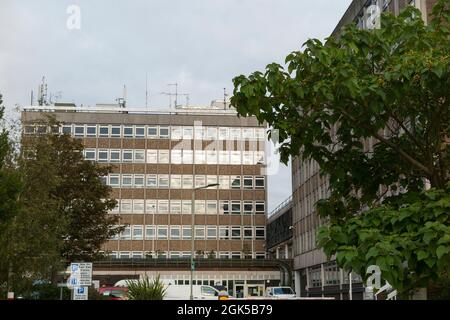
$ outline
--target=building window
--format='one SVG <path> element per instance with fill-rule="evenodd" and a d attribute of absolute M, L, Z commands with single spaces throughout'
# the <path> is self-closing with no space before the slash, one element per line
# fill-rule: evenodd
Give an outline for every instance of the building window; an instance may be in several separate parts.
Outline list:
<path fill-rule="evenodd" d="M 182 180 L 181 175 L 172 175 L 170 176 L 171 182 L 170 180 L 170 185 L 172 189 L 181 189 L 181 182 Z"/>
<path fill-rule="evenodd" d="M 169 201 L 167 200 L 159 200 L 158 203 L 158 213 L 161 214 L 168 214 L 169 212 Z"/>
<path fill-rule="evenodd" d="M 241 129 L 239 128 L 230 128 L 229 130 L 230 140 L 240 140 L 241 138 Z"/>
<path fill-rule="evenodd" d="M 151 139 L 154 139 L 158 137 L 158 131 L 156 126 L 151 126 L 147 128 L 147 137 Z"/>
<path fill-rule="evenodd" d="M 109 127 L 107 126 L 100 126 L 99 131 L 99 137 L 109 137 Z"/>
<path fill-rule="evenodd" d="M 195 178 L 195 187 L 197 188 L 202 187 L 206 185 L 206 176 L 202 175 L 196 175 Z"/>
<path fill-rule="evenodd" d="M 117 175 L 112 175 L 112 173 L 109 177 L 109 185 L 112 187 L 120 187 L 120 177 L 117 173 Z"/>
<path fill-rule="evenodd" d="M 143 253 L 139 251 L 136 251 L 132 252 L 132 258 L 135 259 L 142 259 L 143 257 Z"/>
<path fill-rule="evenodd" d="M 217 239 L 217 227 L 215 226 L 208 226 L 206 230 L 207 230 L 207 239 Z"/>
<path fill-rule="evenodd" d="M 263 128 L 255 128 L 255 138 L 258 140 L 264 140 L 265 138 L 265 129 Z"/>
<path fill-rule="evenodd" d="M 135 137 L 138 138 L 145 138 L 145 127 L 136 127 L 135 130 Z"/>
<path fill-rule="evenodd" d="M 86 149 L 85 152 L 85 158 L 86 160 L 90 160 L 95 161 L 96 159 L 96 150 L 94 149 Z"/>
<path fill-rule="evenodd" d="M 231 239 L 241 239 L 241 227 L 239 226 L 232 226 L 231 229 Z"/>
<path fill-rule="evenodd" d="M 183 189 L 192 189 L 193 187 L 193 176 L 191 175 L 183 175 L 182 179 L 183 181 L 183 186 L 182 184 Z"/>
<path fill-rule="evenodd" d="M 192 214 L 192 205 L 191 200 L 183 200 L 182 203 L 182 214 Z"/>
<path fill-rule="evenodd" d="M 131 240 L 131 228 L 130 226 L 126 226 L 122 232 L 120 238 L 122 240 Z"/>
<path fill-rule="evenodd" d="M 133 200 L 133 213 L 137 213 L 140 214 L 144 213 L 144 200 Z"/>
<path fill-rule="evenodd" d="M 154 164 L 158 163 L 158 150 L 153 150 L 149 149 L 148 151 L 147 149 L 147 163 L 152 164 Z"/>
<path fill-rule="evenodd" d="M 232 176 L 230 177 L 231 185 L 231 189 L 240 189 L 241 187 L 241 177 L 239 176 Z"/>
<path fill-rule="evenodd" d="M 212 201 L 208 200 L 207 203 L 207 209 L 206 213 L 209 214 L 217 214 L 217 201 Z"/>
<path fill-rule="evenodd" d="M 220 203 L 220 213 L 223 214 L 228 214 L 230 213 L 229 202 L 227 201 L 221 200 Z"/>
<path fill-rule="evenodd" d="M 132 213 L 132 200 L 121 200 L 121 214 L 128 214 Z"/>
<path fill-rule="evenodd" d="M 219 136 L 219 140 L 227 140 L 229 139 L 228 128 L 224 127 L 220 127 L 219 130 L 218 134 Z"/>
<path fill-rule="evenodd" d="M 191 231 L 192 231 L 190 226 L 183 226 L 182 229 L 182 236 L 183 240 L 186 240 L 191 239 Z"/>
<path fill-rule="evenodd" d="M 130 138 L 133 137 L 133 127 L 124 127 L 124 137 Z"/>
<path fill-rule="evenodd" d="M 145 161 L 145 150 L 134 150 L 134 162 L 139 163 L 144 163 Z"/>
<path fill-rule="evenodd" d="M 159 129 L 159 137 L 163 139 L 165 139 L 169 138 L 169 127 L 167 126 L 160 126 Z"/>
<path fill-rule="evenodd" d="M 265 239 L 265 227 L 255 227 L 255 239 Z"/>
<path fill-rule="evenodd" d="M 264 189 L 265 187 L 265 177 L 263 176 L 259 176 L 255 177 L 255 188 L 258 189 Z"/>
<path fill-rule="evenodd" d="M 190 140 L 194 139 L 193 138 L 193 127 L 183 127 L 183 139 Z"/>
<path fill-rule="evenodd" d="M 181 201 L 179 200 L 171 200 L 170 203 L 170 213 L 173 214 L 181 214 Z"/>
<path fill-rule="evenodd" d="M 213 150 L 206 150 L 206 163 L 209 164 L 217 164 L 217 151 Z"/>
<path fill-rule="evenodd" d="M 230 237 L 229 231 L 229 227 L 227 226 L 219 226 L 219 239 L 222 240 L 228 240 Z"/>
<path fill-rule="evenodd" d="M 134 175 L 134 187 L 137 188 L 143 188 L 144 186 L 144 175 Z"/>
<path fill-rule="evenodd" d="M 101 162 L 108 162 L 108 150 L 99 150 L 98 153 L 98 161 Z"/>
<path fill-rule="evenodd" d="M 255 206 L 255 213 L 258 214 L 265 214 L 265 205 L 264 201 L 256 201 Z"/>
<path fill-rule="evenodd" d="M 172 239 L 177 240 L 181 238 L 181 230 L 180 226 L 171 226 L 170 229 L 170 239 Z"/>
<path fill-rule="evenodd" d="M 196 125 L 194 128 L 195 141 L 196 140 L 203 140 L 204 138 L 204 134 L 203 127 L 201 125 L 199 126 Z"/>
<path fill-rule="evenodd" d="M 229 252 L 224 251 L 220 251 L 222 252 L 219 252 L 219 259 L 229 259 L 230 257 L 230 256 Z"/>
<path fill-rule="evenodd" d="M 87 126 L 87 137 L 96 137 L 97 133 L 97 127 L 95 126 Z"/>
<path fill-rule="evenodd" d="M 123 150 L 123 162 L 132 162 L 133 160 L 133 150 Z"/>
<path fill-rule="evenodd" d="M 75 128 L 75 136 L 78 137 L 83 137 L 85 133 L 85 127 L 80 125 L 76 125 Z M 43 132 L 39 132 L 39 127 L 38 129 L 38 133 L 42 133 Z"/>
<path fill-rule="evenodd" d="M 182 128 L 178 126 L 172 126 L 171 129 L 171 139 L 174 140 L 181 140 L 182 136 Z"/>
<path fill-rule="evenodd" d="M 159 181 L 159 188 L 168 188 L 169 186 L 169 175 L 159 175 L 158 179 Z"/>
<path fill-rule="evenodd" d="M 242 131 L 242 138 L 245 140 L 253 140 L 254 138 L 254 129 L 252 128 L 243 128 Z"/>
<path fill-rule="evenodd" d="M 215 175 L 208 175 L 207 178 L 206 184 L 208 185 L 217 184 L 217 176 Z M 217 189 L 217 186 L 213 186 L 215 187 L 209 187 L 209 189 Z"/>
<path fill-rule="evenodd" d="M 182 162 L 182 150 L 174 149 L 172 149 L 171 152 L 171 163 L 174 164 L 181 164 Z"/>
<path fill-rule="evenodd" d="M 158 226 L 157 231 L 158 229 L 158 240 L 166 240 L 168 237 L 168 227 L 166 226 Z"/>
<path fill-rule="evenodd" d="M 65 134 L 71 135 L 72 133 L 72 126 L 70 125 L 63 125 L 62 129 L 62 133 Z M 30 126 L 26 126 L 25 129 L 25 133 L 28 134 L 34 134 L 34 127 Z"/>
<path fill-rule="evenodd" d="M 133 226 L 133 230 L 132 239 L 135 240 L 142 240 L 143 238 L 143 226 L 141 225 L 135 225 Z"/>
<path fill-rule="evenodd" d="M 211 141 L 217 140 L 217 128 L 213 127 L 207 127 L 207 134 L 206 139 L 209 140 L 213 140 Z"/>
<path fill-rule="evenodd" d="M 243 238 L 246 239 L 252 239 L 253 237 L 253 228 L 251 227 L 244 227 L 243 234 Z"/>
<path fill-rule="evenodd" d="M 132 187 L 133 179 L 132 175 L 122 175 L 122 187 Z"/>
<path fill-rule="evenodd" d="M 121 151 L 119 150 L 111 150 L 110 153 L 110 162 L 120 162 L 121 160 Z"/>
<path fill-rule="evenodd" d="M 205 209 L 206 209 L 205 205 L 205 201 L 203 200 L 196 200 L 195 203 L 195 214 L 205 214 Z"/>
<path fill-rule="evenodd" d="M 266 253 L 264 252 L 256 252 L 255 255 L 255 259 L 265 259 L 266 257 Z"/>
<path fill-rule="evenodd" d="M 127 251 L 123 251 L 119 253 L 119 258 L 122 259 L 129 259 L 130 257 L 130 252 Z"/>
<path fill-rule="evenodd" d="M 201 239 L 201 240 L 205 239 L 205 227 L 203 226 L 195 226 L 195 239 Z"/>
<path fill-rule="evenodd" d="M 206 160 L 206 154 L 204 150 L 195 150 L 194 155 L 195 153 L 195 163 L 198 164 L 205 164 Z"/>
<path fill-rule="evenodd" d="M 146 213 L 149 214 L 154 214 L 156 213 L 157 201 L 155 200 L 146 200 Z"/>
<path fill-rule="evenodd" d="M 157 175 L 147 175 L 146 178 L 146 187 L 149 188 L 157 188 Z"/>
<path fill-rule="evenodd" d="M 182 160 L 183 164 L 192 164 L 193 162 L 193 151 L 191 150 L 183 150 L 182 155 L 183 153 L 183 158 Z"/>
<path fill-rule="evenodd" d="M 243 154 L 243 164 L 246 165 L 253 165 L 254 163 L 254 159 L 253 155 L 254 155 L 253 151 L 244 151 Z"/>
<path fill-rule="evenodd" d="M 241 164 L 241 152 L 239 151 L 230 151 L 230 164 L 238 165 Z"/>
<path fill-rule="evenodd" d="M 225 190 L 230 189 L 230 176 L 225 175 L 221 175 L 220 177 L 219 175 L 219 188 Z"/>
<path fill-rule="evenodd" d="M 232 253 L 231 251 L 231 259 L 241 259 L 241 252 L 237 251 L 233 251 Z"/>
<path fill-rule="evenodd" d="M 121 137 L 121 127 L 119 126 L 112 126 L 111 129 L 111 137 Z"/>
<path fill-rule="evenodd" d="M 232 214 L 241 214 L 241 202 L 239 201 L 232 201 Z"/>
<path fill-rule="evenodd" d="M 243 185 L 244 189 L 253 189 L 253 177 L 251 176 L 244 176 L 243 181 Z"/>
<path fill-rule="evenodd" d="M 243 213 L 246 214 L 252 214 L 253 212 L 253 202 L 251 201 L 244 201 L 243 206 Z"/>
<path fill-rule="evenodd" d="M 159 150 L 159 159 L 158 157 L 159 163 L 164 164 L 168 164 L 170 161 L 170 155 L 169 150 Z"/>
<path fill-rule="evenodd" d="M 224 165 L 230 164 L 228 163 L 230 162 L 229 151 L 219 151 L 219 164 Z"/>

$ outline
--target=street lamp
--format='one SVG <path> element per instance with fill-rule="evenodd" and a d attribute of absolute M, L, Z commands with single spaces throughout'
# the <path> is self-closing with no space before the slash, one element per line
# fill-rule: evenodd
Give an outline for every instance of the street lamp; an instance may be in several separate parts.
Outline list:
<path fill-rule="evenodd" d="M 214 184 L 210 184 L 200 187 L 194 188 L 192 191 L 192 197 L 191 201 L 192 201 L 191 222 L 191 256 L 190 263 L 191 261 L 190 272 L 190 300 L 193 300 L 193 284 L 194 262 L 194 249 L 195 243 L 194 232 L 194 228 L 195 206 L 195 192 L 196 190 L 205 189 L 211 187 L 217 186 L 220 185 L 216 183 Z"/>

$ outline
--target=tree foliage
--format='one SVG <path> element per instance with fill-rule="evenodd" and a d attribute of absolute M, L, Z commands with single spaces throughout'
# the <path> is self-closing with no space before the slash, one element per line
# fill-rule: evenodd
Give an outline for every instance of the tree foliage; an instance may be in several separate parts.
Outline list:
<path fill-rule="evenodd" d="M 409 5 L 398 17 L 383 13 L 380 30 L 361 30 L 353 25 L 346 27 L 338 37 L 329 37 L 325 44 L 316 39 L 307 41 L 303 51 L 293 52 L 286 57 L 286 68 L 276 63 L 269 64 L 264 72 L 255 72 L 248 76 L 242 75 L 234 78 L 234 94 L 231 101 L 241 116 L 255 115 L 260 122 L 264 121 L 279 132 L 281 158 L 286 163 L 291 156 L 298 156 L 305 160 L 315 160 L 319 165 L 321 174 L 329 179 L 330 197 L 317 203 L 319 215 L 329 218 L 330 227 L 320 234 L 325 240 L 333 236 L 325 231 L 335 228 L 359 228 L 354 215 L 370 208 L 376 208 L 379 201 L 399 192 L 418 194 L 423 190 L 427 181 L 436 189 L 448 192 L 450 149 L 450 89 L 450 10 L 448 0 L 439 0 L 433 10 L 433 19 L 429 25 L 424 25 L 420 11 Z M 340 258 L 338 263 L 346 268 L 361 271 L 361 262 L 367 267 L 380 253 L 367 257 L 352 247 L 356 244 L 347 237 L 334 248 L 329 240 L 320 242 L 330 256 L 337 252 Z M 405 280 L 401 287 L 409 287 L 411 283 L 421 282 L 424 277 L 432 280 L 438 260 L 421 267 L 411 261 L 407 268 L 417 276 L 416 280 L 401 278 L 399 272 L 387 276 L 395 283 Z M 388 228 L 380 231 L 380 242 L 395 247 L 394 238 L 388 235 L 393 231 L 379 221 L 381 212 L 400 212 L 398 207 L 383 211 L 370 211 L 364 215 L 365 227 Z M 342 259 L 341 252 L 347 244 L 346 254 L 358 255 L 358 259 Z M 413 230 L 418 230 L 417 220 L 405 220 Z"/>

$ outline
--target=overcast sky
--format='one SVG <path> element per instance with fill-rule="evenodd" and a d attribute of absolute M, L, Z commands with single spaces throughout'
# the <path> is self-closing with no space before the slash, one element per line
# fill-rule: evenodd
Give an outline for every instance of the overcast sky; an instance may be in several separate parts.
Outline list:
<path fill-rule="evenodd" d="M 92 106 L 98 103 L 110 103 L 122 95 L 122 86 L 127 85 L 128 105 L 132 107 L 145 107 L 146 73 L 148 77 L 149 105 L 154 109 L 168 108 L 169 98 L 160 94 L 171 90 L 169 83 L 179 83 L 179 92 L 190 94 L 190 104 L 208 105 L 212 99 L 223 99 L 223 88 L 232 93 L 232 77 L 262 69 L 270 62 L 283 62 L 285 56 L 300 47 L 309 38 L 323 39 L 330 34 L 352 0 L 120 0 L 0 0 L 0 92 L 3 93 L 5 105 L 10 108 L 16 104 L 29 106 L 31 89 L 35 91 L 43 75 L 47 80 L 49 93 L 61 92 L 63 101 Z M 269 211 L 291 194 L 290 169 L 282 166 L 277 174 L 269 177 Z M 81 16 L 81 29 L 67 29 L 67 8 L 71 5 L 79 5 Z"/>

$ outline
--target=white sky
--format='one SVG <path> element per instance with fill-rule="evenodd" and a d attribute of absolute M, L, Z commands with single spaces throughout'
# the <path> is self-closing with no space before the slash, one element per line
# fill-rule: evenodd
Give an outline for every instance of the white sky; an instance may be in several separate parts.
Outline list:
<path fill-rule="evenodd" d="M 29 105 L 31 89 L 35 91 L 43 75 L 47 80 L 49 92 L 61 92 L 63 101 L 86 105 L 112 102 L 121 95 L 123 84 L 127 86 L 129 107 L 145 107 L 145 80 L 148 73 L 149 105 L 153 108 L 168 108 L 169 98 L 159 93 L 171 90 L 166 84 L 179 82 L 179 92 L 190 94 L 190 103 L 197 105 L 209 104 L 211 100 L 223 98 L 223 88 L 232 93 L 232 77 L 263 69 L 268 63 L 277 62 L 282 63 L 286 55 L 299 48 L 309 38 L 323 39 L 330 34 L 352 0 L 127 0 L 0 0 L 0 88 L 6 108 L 11 108 L 16 104 Z M 277 174 L 269 177 L 269 211 L 291 194 L 290 169 L 282 166 Z M 69 5 L 78 5 L 81 10 L 81 30 L 70 30 L 65 26 L 69 15 L 66 11 Z"/>

